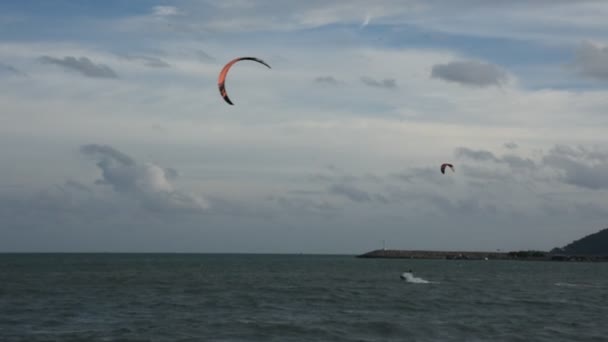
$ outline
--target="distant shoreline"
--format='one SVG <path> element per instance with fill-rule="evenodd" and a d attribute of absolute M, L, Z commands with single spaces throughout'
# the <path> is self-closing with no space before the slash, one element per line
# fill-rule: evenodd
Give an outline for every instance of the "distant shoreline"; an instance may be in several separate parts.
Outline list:
<path fill-rule="evenodd" d="M 574 255 L 552 254 L 548 252 L 538 251 L 523 251 L 501 252 L 486 252 L 464 251 L 438 251 L 416 250 L 393 250 L 381 249 L 372 251 L 356 256 L 358 258 L 373 258 L 396 259 L 436 259 L 459 260 L 510 260 L 533 261 L 566 261 L 597 262 L 599 261 L 608 262 L 608 255 Z"/>

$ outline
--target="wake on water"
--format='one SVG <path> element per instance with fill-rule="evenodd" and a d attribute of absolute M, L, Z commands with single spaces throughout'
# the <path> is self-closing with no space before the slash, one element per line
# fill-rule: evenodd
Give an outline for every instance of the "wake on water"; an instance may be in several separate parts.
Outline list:
<path fill-rule="evenodd" d="M 425 279 L 413 276 L 413 274 L 409 272 L 405 272 L 400 275 L 401 279 L 409 283 L 421 284 L 425 284 L 434 283 L 426 280 Z"/>
<path fill-rule="evenodd" d="M 574 283 L 562 282 L 558 282 L 553 284 L 556 286 L 564 287 L 581 288 L 600 288 L 601 286 L 596 285 L 592 284 L 582 283 Z"/>

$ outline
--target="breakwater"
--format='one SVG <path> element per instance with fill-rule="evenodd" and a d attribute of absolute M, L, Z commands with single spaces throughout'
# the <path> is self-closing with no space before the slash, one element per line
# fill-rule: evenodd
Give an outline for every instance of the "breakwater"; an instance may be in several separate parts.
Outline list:
<path fill-rule="evenodd" d="M 588 255 L 561 255 L 540 251 L 522 251 L 500 252 L 459 251 L 438 251 L 416 250 L 395 250 L 381 249 L 368 252 L 357 256 L 359 258 L 378 258 L 413 259 L 439 259 L 462 260 L 516 260 L 539 261 L 608 261 L 608 256 Z"/>
<path fill-rule="evenodd" d="M 476 260 L 495 259 L 509 259 L 508 253 L 494 252 L 482 252 L 460 251 L 436 251 L 414 250 L 396 250 L 380 249 L 356 256 L 360 258 L 396 258 L 419 259 L 459 259 Z"/>

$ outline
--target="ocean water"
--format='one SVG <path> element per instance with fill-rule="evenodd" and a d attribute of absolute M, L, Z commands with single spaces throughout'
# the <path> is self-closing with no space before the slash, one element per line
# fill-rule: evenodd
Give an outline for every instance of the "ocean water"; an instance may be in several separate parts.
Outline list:
<path fill-rule="evenodd" d="M 356 259 L 351 256 L 263 255 L 117 254 L 2 254 L 0 258 L 0 341 L 369 341 L 608 341 L 608 263 L 581 263 L 490 261 Z M 401 279 L 401 275 L 411 268 L 412 274 Z"/>

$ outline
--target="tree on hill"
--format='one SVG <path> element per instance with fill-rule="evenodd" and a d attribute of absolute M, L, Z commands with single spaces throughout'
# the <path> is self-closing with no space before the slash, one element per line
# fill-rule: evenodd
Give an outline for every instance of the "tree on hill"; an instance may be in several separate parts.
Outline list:
<path fill-rule="evenodd" d="M 588 235 L 567 245 L 562 248 L 555 248 L 550 252 L 554 254 L 585 255 L 608 255 L 608 227 L 596 233 Z"/>

